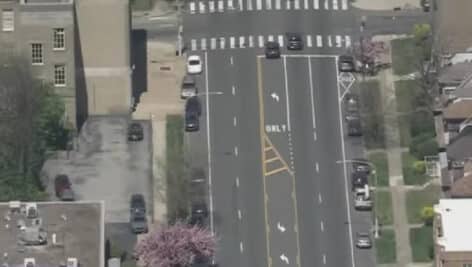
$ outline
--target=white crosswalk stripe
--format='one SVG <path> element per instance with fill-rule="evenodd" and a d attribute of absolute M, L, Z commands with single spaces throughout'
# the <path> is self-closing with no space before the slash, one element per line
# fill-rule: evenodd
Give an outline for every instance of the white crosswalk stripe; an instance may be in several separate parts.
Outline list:
<path fill-rule="evenodd" d="M 271 42 L 275 41 L 274 40 L 274 36 L 273 35 L 269 35 L 268 37 L 268 41 Z"/>
<path fill-rule="evenodd" d="M 220 43 L 220 49 L 225 49 L 225 38 L 224 37 L 220 37 L 219 39 Z"/>
<path fill-rule="evenodd" d="M 281 0 L 276 0 L 275 3 L 275 8 L 276 10 L 280 10 L 281 8 Z"/>
<path fill-rule="evenodd" d="M 289 10 L 291 9 L 291 0 L 286 0 L 286 9 Z"/>
<path fill-rule="evenodd" d="M 214 50 L 215 48 L 216 50 L 216 44 L 217 40 L 216 42 L 217 39 L 215 38 L 211 38 L 210 41 L 210 49 Z"/>
<path fill-rule="evenodd" d="M 306 38 L 307 47 L 312 47 L 312 36 L 311 35 L 307 35 Z"/>
<path fill-rule="evenodd" d="M 213 1 L 209 1 L 208 4 L 209 8 L 209 12 L 211 13 L 215 12 L 215 2 Z"/>
<path fill-rule="evenodd" d="M 218 3 L 218 10 L 219 12 L 223 12 L 224 10 L 224 4 L 222 0 L 219 0 Z"/>
<path fill-rule="evenodd" d="M 248 40 L 249 38 L 249 48 L 253 48 L 254 47 L 254 43 L 253 36 L 249 36 Z"/>
<path fill-rule="evenodd" d="M 333 3 L 333 10 L 338 10 L 338 0 L 331 0 L 333 1 L 332 5 Z"/>
<path fill-rule="evenodd" d="M 328 40 L 328 46 L 331 47 L 332 47 L 332 42 L 331 35 L 329 35 L 327 36 Z"/>
<path fill-rule="evenodd" d="M 234 8 L 233 0 L 227 0 L 227 7 L 229 10 L 233 10 Z"/>
<path fill-rule="evenodd" d="M 247 0 L 247 10 L 249 10 L 249 11 L 253 9 L 252 4 L 252 0 Z"/>
<path fill-rule="evenodd" d="M 285 46 L 284 45 L 284 36 L 282 35 L 278 35 L 278 42 L 281 47 Z"/>
<path fill-rule="evenodd" d="M 256 0 L 256 8 L 257 10 L 261 10 L 262 8 L 262 0 Z"/>
<path fill-rule="evenodd" d="M 191 50 L 193 51 L 197 50 L 197 40 L 193 39 L 191 41 Z"/>
<path fill-rule="evenodd" d="M 348 0 L 342 0 L 342 10 L 347 10 L 348 8 Z"/>
<path fill-rule="evenodd" d="M 246 48 L 245 39 L 245 37 L 244 36 L 240 36 L 239 39 L 239 48 Z"/>
<path fill-rule="evenodd" d="M 265 1 L 266 3 L 266 8 L 267 10 L 271 10 L 272 8 L 272 0 L 267 0 Z"/>
<path fill-rule="evenodd" d="M 304 7 L 305 11 L 307 9 L 309 9 L 309 1 L 308 0 L 304 0 Z"/>
<path fill-rule="evenodd" d="M 205 4 L 203 2 L 199 2 L 199 12 L 202 14 L 204 14 L 206 10 L 205 9 Z"/>
<path fill-rule="evenodd" d="M 342 45 L 342 37 L 338 35 L 336 35 L 336 47 L 341 47 Z"/>
<path fill-rule="evenodd" d="M 201 50 L 206 50 L 207 48 L 206 42 L 206 38 L 202 38 L 201 41 Z"/>
<path fill-rule="evenodd" d="M 300 10 L 300 0 L 293 0 L 294 2 L 294 9 L 298 10 L 299 8 Z"/>
<path fill-rule="evenodd" d="M 321 47 L 323 46 L 322 37 L 321 35 L 317 35 L 316 37 L 317 47 Z"/>
<path fill-rule="evenodd" d="M 349 35 L 346 35 L 345 38 L 345 44 L 346 48 L 352 47 L 351 46 L 351 39 Z"/>
<path fill-rule="evenodd" d="M 230 48 L 233 49 L 235 48 L 235 37 L 230 37 Z"/>
<path fill-rule="evenodd" d="M 195 14 L 196 12 L 196 6 L 195 2 L 190 2 L 189 6 L 190 10 L 190 14 Z"/>
<path fill-rule="evenodd" d="M 329 8 L 329 0 L 324 0 L 324 9 L 328 10 Z"/>
<path fill-rule="evenodd" d="M 313 5 L 314 9 L 318 10 L 319 8 L 319 0 L 313 0 Z"/>
<path fill-rule="evenodd" d="M 260 35 L 258 37 L 258 45 L 260 48 L 264 47 L 264 36 Z"/>

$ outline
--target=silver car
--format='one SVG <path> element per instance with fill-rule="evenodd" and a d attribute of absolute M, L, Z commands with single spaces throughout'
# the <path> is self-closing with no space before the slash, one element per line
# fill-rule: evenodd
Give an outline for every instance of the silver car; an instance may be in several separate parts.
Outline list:
<path fill-rule="evenodd" d="M 370 237 L 369 233 L 365 232 L 358 232 L 356 237 L 356 247 L 362 249 L 367 249 L 372 247 L 372 241 Z"/>
<path fill-rule="evenodd" d="M 194 77 L 189 75 L 185 75 L 182 81 L 181 92 L 181 99 L 186 99 L 197 95 L 198 91 L 197 87 L 196 86 L 196 82 Z"/>

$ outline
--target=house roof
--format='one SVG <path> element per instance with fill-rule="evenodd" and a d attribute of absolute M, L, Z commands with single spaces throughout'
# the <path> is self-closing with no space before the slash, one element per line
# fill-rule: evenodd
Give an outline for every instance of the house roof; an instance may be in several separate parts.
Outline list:
<path fill-rule="evenodd" d="M 442 69 L 438 79 L 438 82 L 442 84 L 456 84 L 458 85 L 462 83 L 466 78 L 472 74 L 472 62 L 461 62 L 453 65 L 449 65 Z"/>
<path fill-rule="evenodd" d="M 470 10 L 472 10 L 472 1 L 468 0 L 437 0 L 438 7 L 437 10 L 437 24 L 435 26 L 438 30 L 441 51 L 452 54 L 459 52 L 465 52 L 470 47 L 472 47 L 472 21 L 465 19 L 470 16 Z"/>
<path fill-rule="evenodd" d="M 104 254 L 103 247 L 104 241 L 103 202 L 42 202 L 32 203 L 14 202 L 0 203 L 0 214 L 2 221 L 0 228 L 0 254 L 9 256 L 0 259 L 0 264 L 8 264 L 8 266 L 23 266 L 26 258 L 34 259 L 36 266 L 60 266 L 61 262 L 66 262 L 71 258 L 75 258 L 81 266 L 104 266 Z M 36 206 L 37 218 L 31 218 L 27 216 L 32 204 Z M 38 244 L 39 240 L 43 240 L 41 245 L 34 245 L 30 242 Z"/>
<path fill-rule="evenodd" d="M 472 99 L 472 75 L 469 75 L 455 90 L 454 95 L 458 98 L 463 98 Z"/>
<path fill-rule="evenodd" d="M 457 251 L 472 251 L 472 243 L 469 238 L 463 238 L 472 236 L 472 227 L 470 227 L 470 214 L 472 214 L 472 199 L 440 199 L 438 204 L 434 205 L 434 209 L 435 213 L 440 215 L 438 220 L 441 220 L 442 237 L 437 237 L 436 242 L 443 247 L 446 252 Z"/>
<path fill-rule="evenodd" d="M 472 127 L 468 126 L 461 131 L 451 142 L 446 149 L 448 158 L 457 161 L 462 161 L 465 159 L 472 158 Z"/>
<path fill-rule="evenodd" d="M 461 198 L 472 198 L 472 172 L 466 172 L 464 176 L 453 183 L 450 190 L 450 194 L 452 197 Z"/>
<path fill-rule="evenodd" d="M 455 101 L 447 106 L 444 110 L 443 113 L 443 118 L 447 120 L 448 119 L 465 119 L 469 118 L 472 114 L 472 100 L 464 100 L 460 99 L 456 101 Z"/>

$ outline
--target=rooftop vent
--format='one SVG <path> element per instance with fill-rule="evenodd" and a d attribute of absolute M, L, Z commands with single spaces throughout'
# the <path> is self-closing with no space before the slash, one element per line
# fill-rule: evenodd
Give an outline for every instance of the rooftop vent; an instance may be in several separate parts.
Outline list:
<path fill-rule="evenodd" d="M 35 203 L 27 203 L 26 206 L 26 212 L 27 218 L 33 219 L 38 217 L 38 213 L 37 204 Z"/>
<path fill-rule="evenodd" d="M 25 258 L 24 261 L 24 267 L 35 267 L 36 265 L 35 263 L 35 259 L 33 258 Z"/>
<path fill-rule="evenodd" d="M 67 258 L 67 267 L 78 267 L 78 259 L 76 258 Z"/>

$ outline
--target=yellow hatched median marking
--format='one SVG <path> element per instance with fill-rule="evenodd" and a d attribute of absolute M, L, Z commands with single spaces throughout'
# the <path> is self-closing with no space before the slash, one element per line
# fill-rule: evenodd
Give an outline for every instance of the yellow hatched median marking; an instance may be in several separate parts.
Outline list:
<path fill-rule="evenodd" d="M 279 173 L 288 169 L 286 167 L 282 167 L 268 172 L 264 175 L 268 176 L 275 175 L 273 174 Z"/>
<path fill-rule="evenodd" d="M 290 170 L 288 165 L 283 159 L 278 151 L 272 143 L 267 135 L 264 132 L 264 145 L 263 162 L 264 176 L 270 176 L 280 172 L 285 171 L 285 170 L 289 172 L 289 174 L 292 174 L 291 170 Z M 283 166 L 273 170 L 268 170 L 268 163 L 275 162 L 278 161 Z M 275 155 L 275 157 L 271 157 L 270 159 L 266 159 L 266 153 L 272 151 Z"/>
<path fill-rule="evenodd" d="M 279 159 L 278 157 L 275 157 L 265 160 L 266 163 L 269 163 L 275 161 Z"/>

